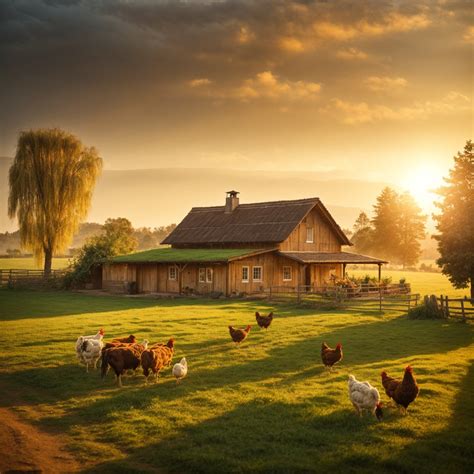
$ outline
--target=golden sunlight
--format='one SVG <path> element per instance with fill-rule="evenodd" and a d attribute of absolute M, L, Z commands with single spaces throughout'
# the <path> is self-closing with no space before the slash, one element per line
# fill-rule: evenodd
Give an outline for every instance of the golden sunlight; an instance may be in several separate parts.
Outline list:
<path fill-rule="evenodd" d="M 410 193 L 414 198 L 423 211 L 431 211 L 434 207 L 433 203 L 437 197 L 435 190 L 443 184 L 443 174 L 441 170 L 427 163 L 410 170 L 410 174 L 405 177 L 402 182 L 402 188 Z"/>

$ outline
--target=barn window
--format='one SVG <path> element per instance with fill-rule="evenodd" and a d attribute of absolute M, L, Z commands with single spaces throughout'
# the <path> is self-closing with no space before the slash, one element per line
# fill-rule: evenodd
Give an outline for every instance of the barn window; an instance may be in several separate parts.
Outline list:
<path fill-rule="evenodd" d="M 314 241 L 314 237 L 313 228 L 311 227 L 307 227 L 306 232 L 306 243 L 313 243 Z"/>
<path fill-rule="evenodd" d="M 174 266 L 169 266 L 168 269 L 168 279 L 171 280 L 176 280 L 177 278 L 177 268 Z"/>
<path fill-rule="evenodd" d="M 260 266 L 254 266 L 253 269 L 253 281 L 262 281 L 262 267 Z"/>
<path fill-rule="evenodd" d="M 205 283 L 206 279 L 206 269 L 204 268 L 199 268 L 199 283 Z"/>
<path fill-rule="evenodd" d="M 213 269 L 211 268 L 206 268 L 206 281 L 207 283 L 211 283 L 213 280 Z"/>
<path fill-rule="evenodd" d="M 291 281 L 292 279 L 292 267 L 290 266 L 284 266 L 283 269 L 283 281 Z"/>
<path fill-rule="evenodd" d="M 243 266 L 242 269 L 242 282 L 247 283 L 249 282 L 249 267 L 247 266 Z"/>

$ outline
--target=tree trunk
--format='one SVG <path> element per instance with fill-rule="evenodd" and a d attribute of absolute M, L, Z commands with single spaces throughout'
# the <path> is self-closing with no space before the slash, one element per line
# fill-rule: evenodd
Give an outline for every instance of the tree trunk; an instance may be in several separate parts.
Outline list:
<path fill-rule="evenodd" d="M 44 275 L 45 277 L 50 276 L 51 272 L 52 262 L 52 250 L 50 249 L 45 249 L 44 252 Z"/>
<path fill-rule="evenodd" d="M 470 283 L 470 288 L 471 300 L 474 300 L 474 276 L 469 280 L 471 280 Z"/>

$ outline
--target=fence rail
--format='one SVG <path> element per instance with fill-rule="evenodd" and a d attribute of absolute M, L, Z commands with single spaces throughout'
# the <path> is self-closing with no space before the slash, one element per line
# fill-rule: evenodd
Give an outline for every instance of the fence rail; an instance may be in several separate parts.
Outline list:
<path fill-rule="evenodd" d="M 344 288 L 333 286 L 318 287 L 310 286 L 296 286 L 292 287 L 274 286 L 268 288 L 264 291 L 269 300 L 280 300 L 287 301 L 296 300 L 297 302 L 329 307 L 337 306 L 339 308 L 372 310 L 381 312 L 385 310 L 400 311 L 406 312 L 412 307 L 418 305 L 420 298 L 420 294 L 412 294 L 410 285 L 406 284 L 393 284 L 391 285 L 362 285 Z"/>
<path fill-rule="evenodd" d="M 54 283 L 59 281 L 67 273 L 63 270 L 51 270 L 50 274 L 46 277 L 44 270 L 9 269 L 0 270 L 0 287 L 8 286 L 9 287 L 35 287 L 54 284 Z"/>
<path fill-rule="evenodd" d="M 470 320 L 474 320 L 474 299 L 462 298 L 451 298 L 442 295 L 438 298 L 437 296 L 437 301 L 441 310 L 448 317 L 462 319 L 463 321 Z"/>

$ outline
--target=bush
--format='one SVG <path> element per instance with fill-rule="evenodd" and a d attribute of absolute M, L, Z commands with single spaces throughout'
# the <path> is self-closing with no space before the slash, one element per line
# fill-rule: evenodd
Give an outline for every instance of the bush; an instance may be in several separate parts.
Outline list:
<path fill-rule="evenodd" d="M 423 303 L 409 310 L 408 315 L 410 319 L 442 319 L 446 318 L 446 315 L 440 306 L 438 305 L 437 300 L 435 295 L 425 296 Z"/>

